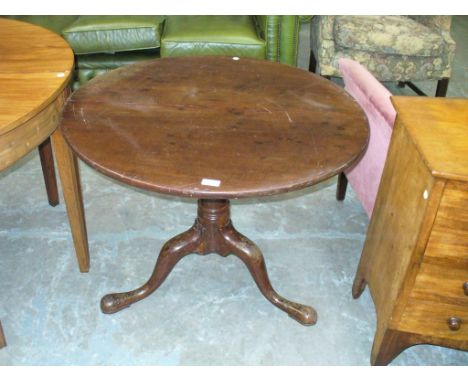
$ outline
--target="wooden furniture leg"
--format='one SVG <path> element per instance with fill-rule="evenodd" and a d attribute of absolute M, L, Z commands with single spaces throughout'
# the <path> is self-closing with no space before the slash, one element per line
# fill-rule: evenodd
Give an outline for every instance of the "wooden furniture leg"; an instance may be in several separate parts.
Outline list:
<path fill-rule="evenodd" d="M 167 242 L 162 248 L 159 255 L 153 272 L 148 281 L 142 286 L 132 291 L 128 292 L 108 294 L 101 299 L 101 310 L 106 314 L 114 313 L 148 296 L 156 290 L 165 280 L 178 261 L 187 255 L 196 252 L 200 242 L 200 232 L 192 227 L 192 228 L 185 232 L 176 236 Z"/>
<path fill-rule="evenodd" d="M 316 71 L 317 63 L 313 52 L 311 49 L 310 53 L 309 68 L 309 72 L 316 73 Z"/>
<path fill-rule="evenodd" d="M 81 188 L 77 158 L 64 139 L 60 129 L 57 129 L 52 135 L 52 142 L 55 153 L 65 201 L 75 249 L 80 271 L 85 272 L 89 272 L 89 254 L 88 243 L 84 211 Z"/>
<path fill-rule="evenodd" d="M 49 203 L 51 206 L 55 206 L 59 204 L 59 200 L 57 184 L 55 170 L 54 165 L 54 161 L 51 142 L 50 138 L 47 138 L 44 142 L 39 145 L 38 148 L 45 184 L 46 189 Z"/>
<path fill-rule="evenodd" d="M 262 253 L 254 243 L 236 231 L 230 220 L 230 206 L 228 200 L 198 200 L 198 215 L 194 225 L 187 231 L 171 239 L 163 246 L 152 274 L 147 282 L 142 286 L 130 292 L 108 294 L 101 299 L 101 308 L 104 313 L 114 313 L 148 296 L 161 285 L 178 261 L 188 254 L 195 253 L 201 255 L 216 253 L 224 257 L 230 254 L 236 255 L 245 263 L 262 294 L 273 304 L 304 325 L 314 325 L 317 320 L 317 314 L 313 308 L 287 300 L 279 295 L 271 286 Z"/>
<path fill-rule="evenodd" d="M 447 93 L 449 81 L 449 78 L 444 78 L 440 80 L 438 80 L 437 85 L 435 97 L 445 97 Z"/>
<path fill-rule="evenodd" d="M 278 294 L 273 288 L 269 280 L 265 263 L 264 258 L 260 250 L 254 243 L 231 227 L 224 232 L 224 237 L 232 246 L 231 250 L 233 254 L 241 259 L 247 267 L 261 292 L 273 305 L 284 311 L 291 317 L 304 325 L 312 325 L 316 323 L 317 319 L 317 314 L 315 310 L 310 307 L 287 300 Z"/>
<path fill-rule="evenodd" d="M 445 97 L 448 89 L 449 79 L 450 78 L 443 78 L 440 80 L 438 80 L 437 85 L 435 97 Z M 406 85 L 414 91 L 417 95 L 422 96 L 427 96 L 427 94 L 422 91 L 417 85 L 410 81 L 405 81 L 407 82 L 398 82 L 398 87 L 403 87 Z"/>
<path fill-rule="evenodd" d="M 417 344 L 408 333 L 404 333 L 387 328 L 379 328 L 378 326 L 373 345 L 371 355 L 371 366 L 386 366 L 402 352 L 409 347 Z"/>
<path fill-rule="evenodd" d="M 4 347 L 8 344 L 6 344 L 6 340 L 4 335 L 1 323 L 1 320 L 0 323 L 0 348 Z"/>
<path fill-rule="evenodd" d="M 355 277 L 352 287 L 352 297 L 355 299 L 359 298 L 364 291 L 367 285 L 367 283 L 364 277 L 360 274 L 359 270 L 358 270 Z"/>
<path fill-rule="evenodd" d="M 339 201 L 343 201 L 345 198 L 348 182 L 345 173 L 341 172 L 338 176 L 336 194 L 336 199 Z"/>

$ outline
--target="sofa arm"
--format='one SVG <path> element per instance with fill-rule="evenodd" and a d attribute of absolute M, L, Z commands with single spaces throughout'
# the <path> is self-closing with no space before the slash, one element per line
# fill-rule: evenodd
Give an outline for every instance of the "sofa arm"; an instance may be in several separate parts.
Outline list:
<path fill-rule="evenodd" d="M 275 61 L 295 66 L 297 65 L 298 42 L 300 21 L 298 16 L 255 16 L 257 27 L 260 35 L 266 42 L 266 60 Z"/>

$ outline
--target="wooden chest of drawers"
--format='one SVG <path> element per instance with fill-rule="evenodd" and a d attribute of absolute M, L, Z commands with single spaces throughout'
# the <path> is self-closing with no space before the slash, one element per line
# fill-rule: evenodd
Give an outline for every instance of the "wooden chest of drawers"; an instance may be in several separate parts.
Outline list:
<path fill-rule="evenodd" d="M 464 350 L 468 350 L 468 100 L 419 97 L 393 97 L 392 101 L 398 114 L 377 198 L 353 287 L 353 297 L 358 298 L 368 284 L 376 308 L 377 318 L 377 328 L 370 363 L 378 365 L 389 364 L 403 349 L 416 344 L 427 343 Z"/>

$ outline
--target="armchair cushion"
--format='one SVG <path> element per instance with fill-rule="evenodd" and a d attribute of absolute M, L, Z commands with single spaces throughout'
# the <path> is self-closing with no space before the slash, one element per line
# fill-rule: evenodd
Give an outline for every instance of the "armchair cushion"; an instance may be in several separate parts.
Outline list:
<path fill-rule="evenodd" d="M 110 53 L 158 48 L 160 44 L 162 25 L 164 20 L 164 16 L 119 16 L 81 16 L 73 23 L 63 30 L 62 34 L 73 49 L 76 54 L 105 53 Z"/>
<path fill-rule="evenodd" d="M 368 147 L 358 164 L 344 172 L 348 180 L 369 217 L 371 216 L 375 202 L 385 162 L 392 133 L 393 126 L 396 116 L 396 112 L 390 100 L 391 93 L 380 83 L 361 65 L 355 61 L 348 59 L 339 59 L 339 67 L 345 83 L 345 88 L 362 107 L 368 119 L 370 130 L 370 137 Z"/>
<path fill-rule="evenodd" d="M 442 54 L 444 47 L 444 41 L 441 35 L 436 33 L 426 26 L 410 18 L 398 16 L 336 16 L 334 26 L 334 37 L 336 45 L 346 48 L 369 52 L 374 52 L 390 54 L 418 56 L 438 56 Z"/>
<path fill-rule="evenodd" d="M 258 36 L 256 26 L 253 17 L 249 16 L 169 16 L 166 21 L 163 37 L 161 41 L 161 57 L 195 55 L 220 55 L 249 57 L 261 59 L 265 59 L 265 41 Z"/>

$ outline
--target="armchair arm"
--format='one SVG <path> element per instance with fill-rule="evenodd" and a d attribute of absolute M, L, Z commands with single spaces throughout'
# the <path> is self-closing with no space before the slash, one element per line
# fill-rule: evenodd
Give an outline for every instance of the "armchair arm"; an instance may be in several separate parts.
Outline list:
<path fill-rule="evenodd" d="M 426 15 L 422 16 L 407 16 L 421 24 L 426 26 L 432 29 L 442 32 L 450 32 L 452 16 L 446 16 L 436 15 L 438 16 L 430 15 Z"/>
<path fill-rule="evenodd" d="M 445 42 L 444 53 L 442 56 L 445 62 L 445 69 L 442 74 L 442 77 L 450 77 L 451 73 L 451 69 L 452 63 L 454 59 L 455 53 L 455 48 L 456 44 L 452 37 L 450 33 L 451 26 L 452 16 L 439 15 L 435 16 L 425 15 L 423 16 L 408 16 L 408 17 L 440 34 Z"/>
<path fill-rule="evenodd" d="M 297 65 L 297 55 L 298 47 L 299 27 L 300 21 L 298 16 L 255 16 L 256 23 L 261 37 L 265 39 L 266 43 L 266 59 L 272 61 L 279 61 L 279 62 L 295 66 Z"/>

